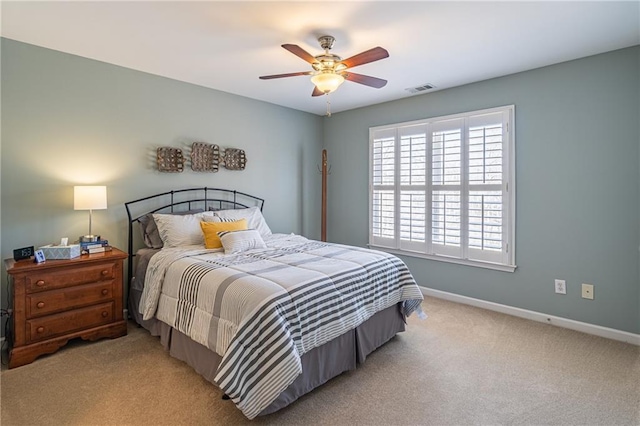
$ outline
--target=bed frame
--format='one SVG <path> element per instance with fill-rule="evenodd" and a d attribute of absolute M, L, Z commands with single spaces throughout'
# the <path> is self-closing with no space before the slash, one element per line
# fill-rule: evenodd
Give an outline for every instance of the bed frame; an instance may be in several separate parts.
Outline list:
<path fill-rule="evenodd" d="M 128 273 L 129 294 L 128 303 L 130 317 L 155 336 L 159 336 L 161 343 L 172 356 L 185 362 L 206 379 L 215 385 L 214 377 L 221 360 L 220 356 L 172 327 L 155 319 L 143 320 L 137 308 L 141 295 L 141 290 L 133 285 L 134 235 L 133 227 L 145 214 L 160 212 L 177 212 L 196 209 L 236 209 L 257 206 L 262 210 L 265 201 L 261 198 L 237 191 L 205 187 L 170 191 L 125 203 L 129 221 L 128 226 L 129 230 L 128 251 L 129 256 Z M 262 411 L 260 415 L 270 414 L 288 405 L 315 388 L 346 371 L 354 370 L 359 363 L 363 363 L 368 355 L 391 339 L 398 333 L 405 330 L 405 318 L 398 304 L 377 313 L 359 326 L 328 342 L 302 355 L 302 374 L 269 406 Z M 146 259 L 149 253 L 144 253 L 140 260 Z M 140 241 L 139 248 L 144 245 Z"/>
<path fill-rule="evenodd" d="M 153 195 L 124 203 L 128 218 L 128 283 L 130 283 L 133 276 L 133 260 L 135 256 L 134 245 L 134 223 L 140 223 L 140 219 L 149 213 L 171 213 L 201 208 L 205 210 L 239 209 L 257 206 L 262 211 L 264 204 L 264 199 L 238 191 L 217 188 L 202 187 L 174 190 Z"/>

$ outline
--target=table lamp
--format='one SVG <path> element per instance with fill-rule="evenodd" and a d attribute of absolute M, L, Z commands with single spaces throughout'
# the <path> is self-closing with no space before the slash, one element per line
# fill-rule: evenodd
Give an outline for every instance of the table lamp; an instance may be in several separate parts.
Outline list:
<path fill-rule="evenodd" d="M 89 234 L 79 237 L 79 242 L 96 242 L 100 236 L 92 235 L 92 210 L 96 210 L 107 209 L 107 197 L 106 186 L 74 186 L 74 210 L 89 210 Z"/>

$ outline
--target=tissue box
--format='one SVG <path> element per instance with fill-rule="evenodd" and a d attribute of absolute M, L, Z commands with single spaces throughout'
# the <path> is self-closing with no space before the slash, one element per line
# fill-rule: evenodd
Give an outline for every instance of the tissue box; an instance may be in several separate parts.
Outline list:
<path fill-rule="evenodd" d="M 65 259 L 70 259 L 78 257 L 81 255 L 81 248 L 79 244 L 74 244 L 65 246 L 49 244 L 38 248 L 42 250 L 46 260 Z"/>

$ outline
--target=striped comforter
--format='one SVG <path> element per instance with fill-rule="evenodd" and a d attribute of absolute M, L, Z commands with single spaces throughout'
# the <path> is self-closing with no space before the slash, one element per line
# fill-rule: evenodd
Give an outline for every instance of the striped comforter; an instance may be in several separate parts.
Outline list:
<path fill-rule="evenodd" d="M 219 354 L 223 358 L 214 380 L 248 418 L 254 418 L 286 389 L 302 371 L 300 357 L 308 351 L 323 344 L 356 327 L 381 310 L 402 301 L 405 316 L 420 308 L 422 295 L 406 265 L 395 256 L 377 251 L 309 240 L 300 236 L 279 234 L 266 238 L 267 249 L 250 250 L 236 255 L 224 255 L 200 248 L 163 249 L 150 260 L 140 310 L 146 320 L 154 316 Z"/>

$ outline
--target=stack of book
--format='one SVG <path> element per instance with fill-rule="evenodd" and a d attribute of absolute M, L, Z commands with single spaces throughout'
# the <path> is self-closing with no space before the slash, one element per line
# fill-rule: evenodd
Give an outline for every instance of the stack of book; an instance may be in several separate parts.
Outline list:
<path fill-rule="evenodd" d="M 104 239 L 102 239 L 92 242 L 80 242 L 81 248 L 81 254 L 87 254 L 100 253 L 102 252 L 111 251 L 112 247 L 108 244 L 108 240 Z"/>

